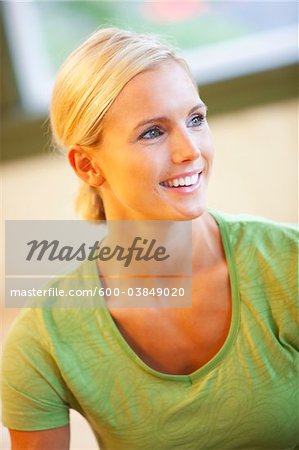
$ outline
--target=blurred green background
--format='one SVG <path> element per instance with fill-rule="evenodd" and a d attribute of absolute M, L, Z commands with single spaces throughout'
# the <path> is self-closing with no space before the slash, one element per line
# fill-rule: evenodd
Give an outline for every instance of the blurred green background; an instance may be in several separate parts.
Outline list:
<path fill-rule="evenodd" d="M 94 30 L 104 26 L 120 26 L 143 32 L 153 32 L 164 36 L 169 42 L 187 53 L 193 52 L 193 61 L 201 55 L 200 51 L 206 49 L 205 55 L 209 55 L 209 49 L 213 50 L 214 46 L 232 45 L 231 52 L 235 52 L 234 43 L 239 39 L 254 39 L 261 33 L 272 33 L 277 40 L 268 42 L 269 52 L 278 51 L 281 45 L 280 35 L 274 33 L 297 25 L 297 2 L 215 1 L 211 0 L 173 1 L 168 0 L 157 2 L 138 0 L 134 1 L 60 1 L 0 2 L 1 22 L 1 98 L 2 120 L 1 151 L 3 161 L 40 153 L 48 148 L 47 127 L 44 122 L 47 116 L 47 99 L 42 99 L 43 105 L 40 109 L 27 107 L 26 102 L 30 105 L 30 94 L 37 101 L 38 88 L 47 91 L 60 65 L 68 54 Z M 223 62 L 208 73 L 199 82 L 202 96 L 208 103 L 210 114 L 214 115 L 269 102 L 298 97 L 298 70 L 296 62 L 290 58 L 285 58 L 281 49 L 277 57 L 273 58 L 273 67 L 255 61 L 250 55 L 242 62 L 244 69 L 240 72 L 229 59 L 226 68 Z"/>

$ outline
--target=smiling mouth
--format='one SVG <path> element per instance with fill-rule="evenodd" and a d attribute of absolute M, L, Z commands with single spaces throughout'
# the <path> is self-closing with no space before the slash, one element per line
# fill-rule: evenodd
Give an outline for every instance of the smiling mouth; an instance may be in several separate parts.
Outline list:
<path fill-rule="evenodd" d="M 195 185 L 198 181 L 199 177 L 202 172 L 200 172 L 190 176 L 182 177 L 168 181 L 163 182 L 159 183 L 161 186 L 165 187 L 178 188 L 187 186 L 191 186 Z"/>

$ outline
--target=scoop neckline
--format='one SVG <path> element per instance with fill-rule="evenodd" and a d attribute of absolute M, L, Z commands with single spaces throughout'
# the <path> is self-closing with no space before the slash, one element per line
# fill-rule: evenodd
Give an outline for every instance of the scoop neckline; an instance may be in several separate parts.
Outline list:
<path fill-rule="evenodd" d="M 207 208 L 207 211 L 214 219 L 219 228 L 229 274 L 232 302 L 232 310 L 230 327 L 225 341 L 223 345 L 213 358 L 196 370 L 189 374 L 170 374 L 164 373 L 152 368 L 143 361 L 131 347 L 121 333 L 113 319 L 103 296 L 100 299 L 100 310 L 103 310 L 104 316 L 112 334 L 114 335 L 123 349 L 132 360 L 142 369 L 155 377 L 171 381 L 181 381 L 191 384 L 200 379 L 208 373 L 216 368 L 225 358 L 234 344 L 239 330 L 240 320 L 240 307 L 239 282 L 234 255 L 229 237 L 225 220 L 221 217 L 221 213 L 211 208 Z M 92 262 L 96 278 L 100 279 L 96 262 Z"/>

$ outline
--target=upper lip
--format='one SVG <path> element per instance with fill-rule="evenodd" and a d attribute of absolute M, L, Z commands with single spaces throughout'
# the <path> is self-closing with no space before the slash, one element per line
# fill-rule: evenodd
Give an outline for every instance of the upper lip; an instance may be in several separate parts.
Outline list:
<path fill-rule="evenodd" d="M 190 177 L 198 173 L 201 173 L 203 170 L 203 168 L 199 169 L 196 169 L 191 171 L 187 171 L 183 173 L 178 174 L 170 178 L 168 178 L 165 180 L 162 181 L 164 182 L 173 181 L 173 180 L 181 178 L 184 178 L 188 176 Z"/>

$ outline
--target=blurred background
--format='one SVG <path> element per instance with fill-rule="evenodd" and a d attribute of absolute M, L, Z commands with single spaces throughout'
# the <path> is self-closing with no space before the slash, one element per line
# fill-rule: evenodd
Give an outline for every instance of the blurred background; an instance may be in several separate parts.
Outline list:
<path fill-rule="evenodd" d="M 298 187 L 298 5 L 297 1 L 216 1 L 212 0 L 156 1 L 36 1 L 26 2 L 4 1 L 0 2 L 1 68 L 1 174 L 2 237 L 4 241 L 4 219 L 76 219 L 73 204 L 78 182 L 67 162 L 65 155 L 58 155 L 51 150 L 48 120 L 48 106 L 55 75 L 65 57 L 95 30 L 104 26 L 118 26 L 162 35 L 185 56 L 198 83 L 201 96 L 209 108 L 209 121 L 213 134 L 216 151 L 213 174 L 209 185 L 208 206 L 228 213 L 249 213 L 288 223 L 297 223 Z M 88 426 L 80 416 L 74 413 L 72 417 L 72 449 L 92 449 L 97 448 Z M 18 310 L 5 308 L 3 300 L 1 311 L 2 342 Z M 5 448 L 9 448 L 8 432 L 1 428 Z M 2 255 L 2 281 L 4 276 Z"/>

